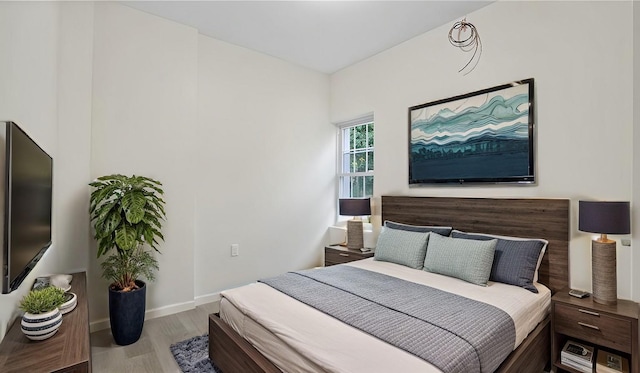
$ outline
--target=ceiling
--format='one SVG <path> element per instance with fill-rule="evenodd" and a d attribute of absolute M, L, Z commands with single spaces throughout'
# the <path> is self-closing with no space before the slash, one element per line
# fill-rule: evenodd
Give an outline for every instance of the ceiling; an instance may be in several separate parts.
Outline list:
<path fill-rule="evenodd" d="M 462 18 L 469 13 L 487 5 L 492 1 L 448 1 L 123 1 L 127 6 L 199 29 L 201 34 L 276 57 L 317 71 L 330 74 L 435 28 Z"/>

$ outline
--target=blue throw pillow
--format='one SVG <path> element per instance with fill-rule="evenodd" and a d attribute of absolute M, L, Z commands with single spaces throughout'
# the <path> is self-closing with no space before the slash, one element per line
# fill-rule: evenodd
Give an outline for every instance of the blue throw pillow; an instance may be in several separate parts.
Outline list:
<path fill-rule="evenodd" d="M 434 226 L 419 226 L 400 223 L 395 222 L 386 220 L 384 224 L 387 227 L 394 229 L 416 232 L 434 232 L 440 235 L 445 236 L 449 236 L 453 228 L 452 227 Z"/>
<path fill-rule="evenodd" d="M 418 269 L 422 268 L 424 262 L 426 249 L 429 236 L 429 232 L 416 232 L 394 229 L 387 227 L 383 227 L 379 235 L 374 255 L 374 259 L 380 261 L 385 261 L 403 265 L 413 268 Z"/>
<path fill-rule="evenodd" d="M 468 282 L 482 286 L 486 286 L 490 276 L 494 253 L 497 240 L 485 241 L 471 240 L 458 238 L 444 237 L 431 232 L 428 244 L 424 265 L 424 270 L 430 272 L 441 274 L 451 277 L 455 277 Z"/>
<path fill-rule="evenodd" d="M 516 237 L 505 237 L 482 234 L 460 232 L 453 230 L 452 237 L 484 241 L 497 239 L 495 256 L 493 262 L 490 279 L 492 281 L 499 282 L 522 287 L 534 293 L 539 293 L 533 284 L 535 278 L 535 274 L 541 258 L 542 251 L 548 241 L 537 239 L 520 239 Z"/>

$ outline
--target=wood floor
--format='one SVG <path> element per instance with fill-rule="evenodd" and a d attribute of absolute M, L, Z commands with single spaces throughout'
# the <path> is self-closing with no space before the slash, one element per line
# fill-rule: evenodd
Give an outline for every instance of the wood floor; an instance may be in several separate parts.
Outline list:
<path fill-rule="evenodd" d="M 144 328 L 140 340 L 130 346 L 119 346 L 114 343 L 109 329 L 91 333 L 92 370 L 94 373 L 113 372 L 155 373 L 162 372 L 172 372 L 179 373 L 180 371 L 169 349 L 171 344 L 196 336 L 206 334 L 208 330 L 208 315 L 219 311 L 219 302 L 215 302 L 196 307 L 196 309 L 145 321 Z"/>

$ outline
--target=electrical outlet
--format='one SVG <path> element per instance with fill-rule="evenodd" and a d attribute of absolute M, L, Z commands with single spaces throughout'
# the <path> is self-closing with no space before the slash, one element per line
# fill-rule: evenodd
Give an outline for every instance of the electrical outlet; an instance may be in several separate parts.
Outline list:
<path fill-rule="evenodd" d="M 232 244 L 231 247 L 231 256 L 239 256 L 239 244 Z"/>

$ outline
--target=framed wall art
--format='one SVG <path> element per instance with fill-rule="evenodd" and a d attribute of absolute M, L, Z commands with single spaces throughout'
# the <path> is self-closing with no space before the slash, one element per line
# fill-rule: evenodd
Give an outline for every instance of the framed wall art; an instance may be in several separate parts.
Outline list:
<path fill-rule="evenodd" d="M 425 184 L 510 183 L 535 183 L 534 158 L 534 79 L 530 78 L 458 96 L 411 107 L 408 111 L 409 123 L 409 185 Z"/>

